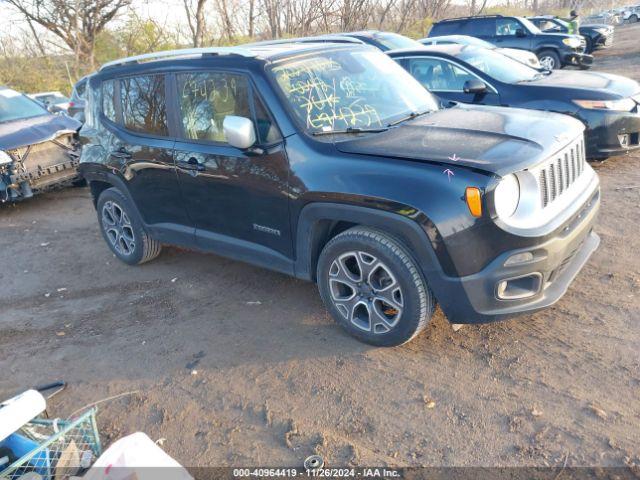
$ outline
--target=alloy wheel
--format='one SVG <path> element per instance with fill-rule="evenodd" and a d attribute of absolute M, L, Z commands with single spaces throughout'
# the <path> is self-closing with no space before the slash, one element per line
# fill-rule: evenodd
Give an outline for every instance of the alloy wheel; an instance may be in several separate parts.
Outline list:
<path fill-rule="evenodd" d="M 379 259 L 365 251 L 350 251 L 342 254 L 332 262 L 329 272 L 329 287 L 332 302 L 343 317 L 356 327 L 362 330 L 376 334 L 382 334 L 388 332 L 398 324 L 403 312 L 403 294 L 400 285 L 388 266 Z"/>
<path fill-rule="evenodd" d="M 543 56 L 543 57 L 539 59 L 540 63 L 541 66 L 546 70 L 553 70 L 555 67 L 555 60 L 553 57 L 549 56 Z"/>
<path fill-rule="evenodd" d="M 108 239 L 115 250 L 122 255 L 128 256 L 132 254 L 135 248 L 135 237 L 132 225 L 129 217 L 119 204 L 113 201 L 109 200 L 103 206 L 101 215 L 102 225 Z"/>

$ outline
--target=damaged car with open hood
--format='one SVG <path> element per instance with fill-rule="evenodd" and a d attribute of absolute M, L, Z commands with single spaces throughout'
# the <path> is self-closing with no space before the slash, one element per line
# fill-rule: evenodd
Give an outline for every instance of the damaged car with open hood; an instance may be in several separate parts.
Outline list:
<path fill-rule="evenodd" d="M 441 109 L 436 98 L 388 56 L 369 46 L 307 43 L 167 51 L 110 62 L 89 79 L 87 120 L 81 131 L 83 150 L 79 170 L 90 186 L 103 239 L 116 257 L 131 266 L 157 258 L 164 243 L 213 252 L 315 282 L 326 307 L 336 321 L 357 339 L 379 346 L 395 346 L 413 339 L 431 320 L 437 302 L 452 324 L 487 322 L 546 307 L 559 300 L 600 243 L 593 229 L 600 201 L 598 177 L 585 159 L 583 123 L 566 115 L 518 109 L 464 105 Z"/>
<path fill-rule="evenodd" d="M 77 134 L 81 124 L 75 120 L 63 114 L 53 114 L 36 101 L 12 89 L 0 87 L 0 203 L 18 201 L 50 188 L 79 180 L 77 169 L 79 158 L 79 146 Z"/>

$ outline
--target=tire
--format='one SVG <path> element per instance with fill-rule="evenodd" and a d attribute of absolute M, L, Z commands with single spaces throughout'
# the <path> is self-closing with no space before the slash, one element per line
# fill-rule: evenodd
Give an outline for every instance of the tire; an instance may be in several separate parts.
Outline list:
<path fill-rule="evenodd" d="M 133 265 L 145 263 L 157 257 L 161 250 L 161 244 L 148 235 L 137 213 L 126 196 L 117 189 L 112 187 L 102 192 L 98 198 L 97 207 L 98 222 L 104 239 L 107 244 L 116 257 L 127 264 Z"/>
<path fill-rule="evenodd" d="M 585 35 L 586 46 L 585 47 L 585 52 L 589 54 L 593 53 L 594 49 L 595 50 L 593 41 L 590 37 L 586 37 Z"/>
<path fill-rule="evenodd" d="M 640 21 L 639 17 L 636 15 L 631 15 L 629 19 L 629 23 L 636 23 Z"/>
<path fill-rule="evenodd" d="M 433 314 L 435 303 L 434 298 L 415 262 L 404 245 L 384 232 L 364 227 L 354 227 L 339 234 L 329 241 L 320 254 L 317 269 L 318 289 L 325 305 L 333 317 L 349 334 L 368 344 L 387 347 L 398 346 L 411 340 L 424 329 Z"/>
<path fill-rule="evenodd" d="M 549 70 L 552 70 L 561 68 L 561 64 L 560 59 L 558 55 L 555 51 L 551 50 L 543 50 L 537 55 L 542 67 Z M 547 64 L 543 63 L 546 62 Z"/>

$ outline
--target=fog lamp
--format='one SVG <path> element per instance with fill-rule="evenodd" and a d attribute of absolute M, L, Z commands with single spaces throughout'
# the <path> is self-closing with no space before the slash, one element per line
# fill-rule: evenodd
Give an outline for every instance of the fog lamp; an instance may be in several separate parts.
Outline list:
<path fill-rule="evenodd" d="M 534 296 L 539 292 L 542 285 L 542 275 L 538 272 L 514 278 L 502 280 L 496 286 L 496 296 L 502 300 L 511 300 L 522 299 Z"/>
<path fill-rule="evenodd" d="M 619 134 L 618 137 L 619 142 L 622 148 L 623 147 L 628 147 L 629 145 L 629 138 L 630 138 L 629 134 Z"/>

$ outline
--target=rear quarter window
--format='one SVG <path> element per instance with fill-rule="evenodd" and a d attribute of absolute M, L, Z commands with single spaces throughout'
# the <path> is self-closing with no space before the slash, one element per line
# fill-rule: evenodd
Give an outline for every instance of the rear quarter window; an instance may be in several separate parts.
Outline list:
<path fill-rule="evenodd" d="M 134 132 L 162 136 L 168 136 L 164 75 L 145 75 L 120 80 L 120 87 L 123 121 L 125 128 Z"/>
<path fill-rule="evenodd" d="M 115 84 L 115 80 L 109 80 L 102 83 L 102 111 L 106 118 L 116 123 Z"/>
<path fill-rule="evenodd" d="M 460 33 L 460 22 L 454 21 L 444 22 L 435 24 L 432 28 L 429 35 L 430 37 L 448 35 Z"/>

